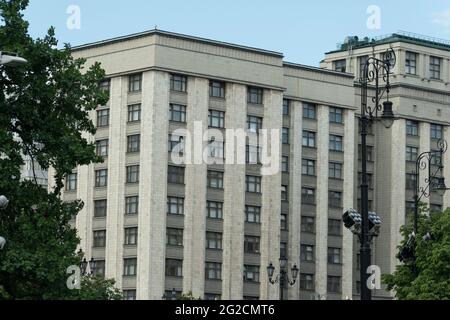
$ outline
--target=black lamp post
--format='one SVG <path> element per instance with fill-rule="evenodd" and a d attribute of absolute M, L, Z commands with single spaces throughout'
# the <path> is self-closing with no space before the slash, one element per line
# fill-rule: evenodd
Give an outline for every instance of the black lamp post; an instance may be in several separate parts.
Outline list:
<path fill-rule="evenodd" d="M 267 271 L 270 283 L 273 284 L 280 283 L 280 300 L 284 300 L 284 291 L 288 284 L 290 286 L 294 286 L 296 282 L 299 272 L 299 268 L 295 264 L 291 269 L 292 280 L 289 277 L 288 272 L 286 268 L 287 266 L 287 260 L 285 257 L 281 257 L 279 261 L 280 263 L 280 272 L 274 280 L 274 276 L 275 268 L 272 263 L 267 267 Z"/>
<path fill-rule="evenodd" d="M 368 275 L 366 271 L 371 264 L 371 237 L 369 233 L 370 229 L 370 221 L 368 203 L 368 185 L 367 162 L 367 143 L 366 138 L 369 125 L 379 119 L 388 130 L 392 126 L 395 119 L 393 111 L 393 104 L 389 100 L 389 95 L 391 87 L 389 78 L 391 69 L 395 64 L 396 58 L 394 51 L 391 49 L 384 54 L 384 59 L 382 60 L 373 57 L 369 57 L 365 64 L 360 81 L 361 85 L 361 135 L 362 153 L 361 157 L 362 163 L 361 205 L 361 232 L 360 237 L 361 247 L 360 251 L 361 263 L 361 300 L 371 300 L 371 292 L 367 285 Z M 371 99 L 373 104 L 369 106 L 368 101 L 368 95 L 369 83 L 375 94 Z M 381 79 L 385 84 L 382 88 L 380 85 Z M 381 102 L 384 97 L 386 94 L 387 101 Z"/>
<path fill-rule="evenodd" d="M 96 262 L 93 257 L 88 263 L 85 257 L 81 263 L 80 267 L 82 275 L 86 275 L 90 276 L 94 275 L 95 272 Z M 87 272 L 88 268 L 89 265 L 89 272 Z"/>

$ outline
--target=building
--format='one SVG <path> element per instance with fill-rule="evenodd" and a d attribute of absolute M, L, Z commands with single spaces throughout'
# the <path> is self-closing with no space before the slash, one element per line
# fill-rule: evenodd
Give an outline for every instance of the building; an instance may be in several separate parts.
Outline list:
<path fill-rule="evenodd" d="M 21 171 L 21 175 L 22 179 L 27 180 L 31 180 L 36 181 L 38 185 L 42 186 L 43 188 L 47 188 L 48 186 L 48 176 L 47 171 L 43 170 L 37 162 L 38 161 L 32 161 L 31 157 L 28 156 L 24 156 L 24 165 L 22 165 Z"/>
<path fill-rule="evenodd" d="M 97 152 L 105 157 L 105 163 L 79 167 L 67 179 L 64 200 L 82 199 L 86 204 L 74 222 L 78 230 L 83 250 L 97 261 L 95 272 L 114 279 L 129 299 L 159 299 L 175 290 L 207 299 L 279 299 L 279 287 L 269 283 L 266 268 L 272 261 L 277 268 L 280 255 L 287 255 L 290 265 L 297 264 L 300 268 L 299 282 L 285 292 L 290 299 L 345 299 L 357 296 L 359 276 L 357 259 L 358 245 L 351 233 L 343 228 L 341 218 L 345 209 L 358 206 L 358 133 L 359 91 L 353 74 L 358 67 L 358 55 L 378 54 L 391 45 L 399 52 L 392 98 L 400 118 L 391 130 L 378 130 L 370 142 L 374 149 L 372 167 L 374 187 L 371 193 L 373 207 L 384 219 L 382 235 L 375 245 L 374 258 L 384 272 L 390 272 L 395 266 L 395 248 L 400 241 L 399 228 L 405 221 L 406 204 L 411 194 L 405 182 L 411 165 L 405 158 L 408 146 L 409 157 L 432 146 L 438 131 L 446 137 L 450 109 L 444 107 L 447 102 L 446 88 L 449 75 L 448 53 L 444 45 L 418 40 L 405 41 L 397 35 L 391 39 L 328 53 L 320 68 L 285 62 L 281 53 L 155 30 L 73 48 L 75 57 L 86 57 L 88 65 L 100 61 L 109 78 L 101 86 L 110 92 L 110 101 L 91 114 L 98 127 L 96 135 L 85 137 L 97 144 Z M 199 164 L 175 165 L 169 151 L 180 138 L 174 132 L 182 128 L 194 133 L 198 121 L 217 130 L 233 129 L 280 129 L 280 172 L 272 175 L 261 175 L 261 164 Z M 425 53 L 441 57 L 441 81 L 429 80 L 429 76 L 407 76 L 403 61 L 410 50 L 420 57 Z M 432 195 L 432 205 L 448 206 L 449 198 L 442 199 Z M 247 160 L 255 156 L 255 147 L 249 144 L 245 151 Z M 415 69 L 421 72 L 427 69 L 420 59 Z M 420 136 L 406 135 L 414 132 L 420 130 Z M 215 152 L 224 153 L 223 144 Z M 386 295 L 380 291 L 375 294 L 381 298 Z M 278 147 L 271 142 L 269 149 Z"/>

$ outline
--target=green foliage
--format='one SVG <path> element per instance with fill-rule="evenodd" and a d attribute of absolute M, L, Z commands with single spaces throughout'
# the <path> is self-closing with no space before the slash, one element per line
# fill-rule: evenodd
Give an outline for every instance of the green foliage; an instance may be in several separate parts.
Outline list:
<path fill-rule="evenodd" d="M 69 299 L 74 300 L 123 300 L 123 296 L 121 291 L 115 287 L 115 281 L 110 279 L 106 279 L 90 276 L 86 276 L 88 277 L 83 277 L 80 290 L 73 290 L 73 296 L 69 297 Z"/>
<path fill-rule="evenodd" d="M 393 275 L 383 275 L 383 282 L 388 286 L 388 290 L 394 290 L 398 300 L 446 300 L 450 299 L 450 209 L 442 213 L 433 212 L 429 213 L 429 218 L 425 215 L 420 215 L 418 236 L 416 238 L 416 265 L 412 260 L 398 266 Z M 406 237 L 402 245 L 406 244 L 409 236 L 412 232 L 412 226 L 402 228 L 402 234 Z M 427 241 L 422 238 L 429 232 L 431 235 L 431 240 Z"/>
<path fill-rule="evenodd" d="M 68 221 L 84 207 L 82 202 L 64 203 L 61 199 L 64 178 L 75 167 L 101 161 L 94 153 L 94 145 L 83 138 L 83 134 L 95 134 L 95 128 L 88 114 L 99 105 L 104 105 L 108 99 L 108 95 L 99 89 L 98 84 L 106 75 L 98 63 L 88 69 L 84 69 L 85 60 L 72 58 L 70 46 L 66 44 L 63 49 L 58 49 L 54 29 L 50 28 L 43 39 L 32 39 L 28 33 L 28 22 L 24 20 L 21 12 L 28 6 L 29 0 L 0 0 L 0 50 L 15 53 L 27 59 L 28 63 L 19 67 L 0 66 L 0 179 L 0 194 L 8 197 L 11 203 L 6 210 L 0 211 L 0 234 L 7 239 L 7 244 L 0 254 L 0 299 L 64 299 L 73 297 L 73 293 L 66 288 L 67 266 L 80 264 L 82 258 L 75 253 L 80 240 Z M 21 181 L 20 170 L 24 162 L 23 155 L 29 156 L 35 164 L 45 169 L 54 167 L 56 188 L 48 192 L 37 186 L 35 181 Z M 100 297 L 109 297 L 109 290 L 101 294 L 102 288 L 111 290 L 111 282 L 96 282 L 95 289 L 82 291 L 86 293 L 85 297 L 94 298 L 94 292 L 98 292 Z"/>
<path fill-rule="evenodd" d="M 201 300 L 201 298 L 198 298 L 198 299 L 194 297 L 192 292 L 188 292 L 190 293 L 184 293 L 179 297 L 177 297 L 177 300 L 182 300 L 186 301 L 191 300 L 189 301 L 197 300 Z"/>

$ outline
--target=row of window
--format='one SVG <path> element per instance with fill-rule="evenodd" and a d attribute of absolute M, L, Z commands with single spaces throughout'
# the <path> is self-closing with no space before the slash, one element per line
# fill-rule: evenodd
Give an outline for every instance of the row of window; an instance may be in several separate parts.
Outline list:
<path fill-rule="evenodd" d="M 419 122 L 417 121 L 410 120 L 406 120 L 406 134 L 412 136 L 419 136 Z M 443 127 L 440 125 L 435 124 L 431 124 L 430 133 L 432 139 L 442 139 L 443 135 Z"/>
<path fill-rule="evenodd" d="M 314 262 L 315 260 L 315 246 L 313 245 L 301 245 L 300 252 L 300 260 L 303 262 Z M 327 258 L 328 264 L 334 265 L 338 265 L 342 264 L 342 250 L 341 248 L 329 247 L 328 250 L 327 254 Z"/>
<path fill-rule="evenodd" d="M 329 151 L 343 152 L 343 137 L 338 135 L 332 134 L 330 134 L 329 139 Z M 317 144 L 316 133 L 311 131 L 303 131 L 303 138 L 302 143 L 303 147 L 313 148 L 317 148 Z"/>

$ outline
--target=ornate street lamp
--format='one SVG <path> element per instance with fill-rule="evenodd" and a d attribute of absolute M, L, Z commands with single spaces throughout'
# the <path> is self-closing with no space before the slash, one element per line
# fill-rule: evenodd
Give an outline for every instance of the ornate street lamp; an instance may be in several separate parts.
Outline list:
<path fill-rule="evenodd" d="M 294 286 L 297 280 L 299 272 L 299 268 L 295 264 L 291 269 L 291 274 L 292 278 L 289 277 L 286 267 L 287 267 L 287 260 L 285 257 L 281 257 L 279 261 L 280 263 L 280 272 L 274 280 L 275 267 L 272 262 L 267 268 L 267 272 L 270 284 L 274 284 L 279 283 L 280 285 L 280 300 L 284 300 L 284 291 L 287 286 L 285 285 L 287 284 L 290 286 Z"/>
<path fill-rule="evenodd" d="M 88 263 L 85 257 L 81 263 L 80 267 L 82 275 L 92 276 L 95 272 L 96 262 L 93 257 Z M 89 272 L 87 272 L 88 268 L 89 265 Z"/>

